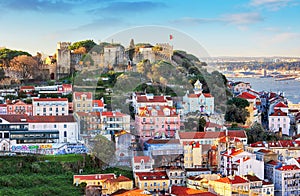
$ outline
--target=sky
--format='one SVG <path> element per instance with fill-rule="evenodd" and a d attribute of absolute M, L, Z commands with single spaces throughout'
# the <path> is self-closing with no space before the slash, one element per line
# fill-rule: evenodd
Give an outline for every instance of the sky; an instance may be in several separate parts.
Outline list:
<path fill-rule="evenodd" d="M 173 45 L 175 49 L 183 49 L 200 56 L 206 53 L 210 56 L 289 56 L 300 57 L 300 27 L 299 22 L 300 0 L 167 0 L 143 0 L 139 1 L 129 0 L 8 0 L 0 0 L 0 47 L 27 51 L 34 55 L 38 52 L 51 55 L 55 53 L 57 42 L 64 41 L 73 42 L 82 40 L 91 39 L 97 43 L 101 41 L 118 42 L 128 46 L 131 38 L 135 38 L 135 42 L 166 43 Z M 170 40 L 169 34 L 173 34 L 173 39 Z"/>

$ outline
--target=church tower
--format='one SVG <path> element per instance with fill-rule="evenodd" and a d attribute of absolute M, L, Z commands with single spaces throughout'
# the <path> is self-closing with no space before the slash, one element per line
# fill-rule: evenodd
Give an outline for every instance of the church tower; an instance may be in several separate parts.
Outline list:
<path fill-rule="evenodd" d="M 198 79 L 194 84 L 194 93 L 197 94 L 202 94 L 202 89 L 203 91 L 202 86 L 202 85 Z"/>

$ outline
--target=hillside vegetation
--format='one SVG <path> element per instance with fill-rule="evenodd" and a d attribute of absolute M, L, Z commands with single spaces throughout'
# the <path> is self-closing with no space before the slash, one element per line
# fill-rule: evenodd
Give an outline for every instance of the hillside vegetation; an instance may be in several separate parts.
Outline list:
<path fill-rule="evenodd" d="M 131 172 L 117 168 L 109 168 L 103 171 L 99 168 L 97 163 L 90 156 L 80 155 L 61 155 L 59 156 L 29 156 L 1 157 L 0 162 L 0 195 L 15 196 L 13 195 L 31 196 L 40 195 L 38 196 L 55 195 L 74 196 L 79 195 L 83 195 L 83 189 L 73 185 L 73 175 L 78 173 L 79 169 L 83 169 L 83 174 L 96 173 L 112 173 L 121 174 L 132 178 Z"/>

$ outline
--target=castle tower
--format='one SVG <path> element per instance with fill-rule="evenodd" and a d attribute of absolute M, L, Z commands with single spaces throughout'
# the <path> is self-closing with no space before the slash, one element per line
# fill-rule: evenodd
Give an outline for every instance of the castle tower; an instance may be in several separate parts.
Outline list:
<path fill-rule="evenodd" d="M 199 80 L 197 80 L 194 85 L 194 93 L 197 94 L 201 94 L 203 89 L 202 90 L 202 85 Z"/>
<path fill-rule="evenodd" d="M 57 57 L 57 65 L 56 69 L 57 75 L 57 79 L 68 76 L 70 74 L 71 66 L 71 52 L 68 47 L 71 45 L 71 42 L 58 42 L 57 45 L 56 53 Z"/>

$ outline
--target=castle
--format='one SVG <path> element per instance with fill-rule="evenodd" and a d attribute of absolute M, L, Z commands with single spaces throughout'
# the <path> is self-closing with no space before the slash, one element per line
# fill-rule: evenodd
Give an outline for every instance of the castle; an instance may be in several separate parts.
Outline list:
<path fill-rule="evenodd" d="M 125 49 L 122 45 L 118 44 L 111 44 L 103 48 L 103 53 L 99 53 L 94 51 L 88 52 L 93 62 L 93 66 L 96 68 L 100 67 L 105 68 L 113 68 L 117 70 L 119 69 L 119 65 L 123 66 L 130 62 L 130 64 L 135 64 L 139 62 L 144 59 L 148 59 L 153 62 L 160 60 L 170 61 L 173 54 L 173 46 L 163 43 L 165 44 L 156 44 L 155 46 L 151 46 L 139 47 L 138 51 L 135 51 L 133 58 L 131 63 L 128 55 L 128 49 Z M 54 57 L 48 57 L 45 62 L 45 64 L 49 65 L 49 69 L 50 79 L 59 79 L 68 76 L 76 70 L 83 70 L 88 66 L 82 63 L 82 59 L 84 54 L 75 52 L 69 49 L 71 42 L 58 42 L 56 52 L 56 62 L 54 62 L 50 59 Z"/>

